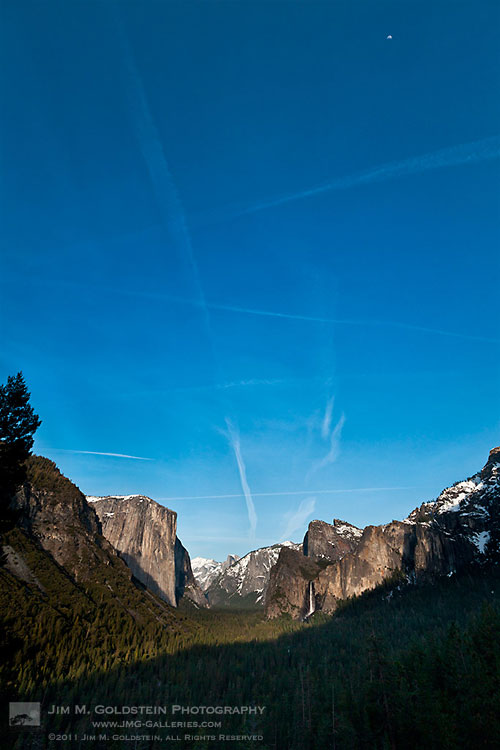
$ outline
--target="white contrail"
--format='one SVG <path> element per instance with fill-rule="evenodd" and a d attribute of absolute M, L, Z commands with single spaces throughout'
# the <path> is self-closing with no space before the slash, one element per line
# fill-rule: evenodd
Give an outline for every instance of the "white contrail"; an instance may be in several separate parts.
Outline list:
<path fill-rule="evenodd" d="M 95 288 L 102 292 L 154 300 L 165 301 L 186 305 L 203 307 L 209 310 L 220 311 L 262 317 L 266 317 L 325 324 L 333 324 L 362 327 L 386 327 L 419 332 L 493 344 L 500 344 L 500 339 L 433 328 L 395 321 L 372 319 L 354 319 L 334 318 L 258 309 L 225 304 L 211 303 L 204 298 L 199 300 L 176 296 L 161 292 L 148 292 L 135 289 L 116 288 L 105 285 L 96 285 Z M 62 285 L 72 288 L 88 290 L 88 285 L 72 281 L 61 280 L 53 281 L 44 279 L 42 284 L 58 286 Z M 30 281 L 38 283 L 35 279 Z"/>
<path fill-rule="evenodd" d="M 246 502 L 248 515 L 250 526 L 250 538 L 255 537 L 257 518 L 255 507 L 246 475 L 246 470 L 241 451 L 240 439 L 238 432 L 234 427 L 230 420 L 226 418 L 226 423 L 228 430 L 228 438 L 234 452 L 238 468 L 241 485 Z"/>
<path fill-rule="evenodd" d="M 302 490 L 297 490 L 273 492 L 253 492 L 252 497 L 292 496 L 296 495 L 315 494 L 313 495 L 324 494 L 337 494 L 361 492 L 399 491 L 404 490 L 415 489 L 411 486 L 391 486 L 389 487 L 364 487 L 340 489 Z M 233 499 L 244 498 L 245 494 L 235 494 L 206 495 L 202 496 L 181 496 L 163 497 L 157 499 L 163 501 L 161 502 L 187 500 L 222 499 Z"/>
<path fill-rule="evenodd" d="M 334 190 L 342 190 L 370 183 L 383 181 L 451 166 L 457 166 L 465 164 L 472 164 L 500 157 L 500 136 L 493 137 L 466 143 L 398 161 L 387 163 L 365 171 L 331 180 L 320 185 L 257 203 L 235 212 L 235 216 L 250 214 L 301 199 L 310 197 Z"/>
<path fill-rule="evenodd" d="M 141 76 L 133 55 L 122 20 L 115 16 L 117 34 L 121 49 L 127 76 L 126 94 L 129 100 L 131 113 L 141 151 L 148 170 L 159 209 L 162 215 L 163 222 L 177 247 L 187 260 L 193 279 L 197 298 L 196 303 L 202 311 L 207 340 L 211 350 L 215 367 L 215 356 L 210 317 L 197 262 L 195 256 L 185 214 L 165 153 L 160 135 L 153 118 Z"/>
<path fill-rule="evenodd" d="M 141 457 L 124 454 L 115 453 L 107 452 L 101 452 L 80 450 L 64 449 L 54 449 L 64 452 L 79 454 L 106 456 L 128 459 L 140 460 L 147 461 L 152 461 L 156 459 L 151 458 Z"/>
<path fill-rule="evenodd" d="M 389 327 L 451 337 L 488 343 L 499 344 L 500 340 L 494 338 L 462 333 L 393 321 L 370 319 L 354 319 L 332 318 L 300 314 L 296 314 L 236 306 L 211 303 L 207 303 L 210 309 L 244 314 L 263 317 L 269 317 L 316 323 L 347 325 L 366 327 Z M 182 300 L 183 303 L 197 304 L 189 300 Z"/>
<path fill-rule="evenodd" d="M 287 525 L 281 539 L 281 541 L 288 539 L 299 529 L 303 529 L 306 521 L 313 512 L 315 508 L 316 500 L 314 497 L 308 497 L 301 501 L 300 505 L 288 520 Z"/>
<path fill-rule="evenodd" d="M 287 384 L 296 383 L 298 379 L 259 379 L 256 378 L 252 379 L 216 384 L 215 389 L 226 389 L 242 387 L 257 386 L 267 386 Z"/>

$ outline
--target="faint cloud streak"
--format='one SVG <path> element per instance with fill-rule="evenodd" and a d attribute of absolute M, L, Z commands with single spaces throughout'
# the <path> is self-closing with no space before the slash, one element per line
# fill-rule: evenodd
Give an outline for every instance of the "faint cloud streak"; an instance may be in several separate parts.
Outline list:
<path fill-rule="evenodd" d="M 303 528 L 307 520 L 314 512 L 316 501 L 315 497 L 308 497 L 301 501 L 297 509 L 288 519 L 287 525 L 280 541 L 284 541 L 288 539 L 298 530 Z"/>
<path fill-rule="evenodd" d="M 327 454 L 313 466 L 311 473 L 312 474 L 333 463 L 337 459 L 340 447 L 340 440 L 343 427 L 345 420 L 345 415 L 342 414 L 330 436 L 330 448 Z"/>
<path fill-rule="evenodd" d="M 334 401 L 333 395 L 328 401 L 326 407 L 321 430 L 322 436 L 325 440 L 327 438 L 330 432 L 332 416 Z"/>

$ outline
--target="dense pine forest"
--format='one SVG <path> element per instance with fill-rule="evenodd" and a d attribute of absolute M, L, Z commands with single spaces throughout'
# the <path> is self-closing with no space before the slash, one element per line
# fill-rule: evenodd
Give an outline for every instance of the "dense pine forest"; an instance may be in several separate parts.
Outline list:
<path fill-rule="evenodd" d="M 407 584 L 396 590 L 384 587 L 347 603 L 332 618 L 318 613 L 306 624 L 284 618 L 267 622 L 261 612 L 174 612 L 151 599 L 154 617 L 128 614 L 120 603 L 94 606 L 99 591 L 81 591 L 81 601 L 66 602 L 63 572 L 39 568 L 39 583 L 48 591 L 38 599 L 20 584 L 16 591 L 1 587 L 5 631 L 2 643 L 2 698 L 13 700 L 42 700 L 43 707 L 66 704 L 113 705 L 258 705 L 267 707 L 261 717 L 223 716 L 223 730 L 234 734 L 257 733 L 263 741 L 239 741 L 233 746 L 296 750 L 323 748 L 488 748 L 497 748 L 500 732 L 500 573 L 495 566 L 446 579 L 432 587 Z M 176 729 L 144 730 L 117 728 L 115 740 L 66 740 L 71 747 L 156 748 L 170 743 L 152 739 L 125 741 L 121 736 L 176 736 Z M 89 716 L 51 716 L 50 731 L 80 737 L 89 732 Z M 9 743 L 15 748 L 61 747 L 61 742 L 49 740 L 47 732 L 9 731 Z M 175 746 L 205 748 L 221 746 L 215 740 L 201 740 L 175 741 Z M 51 594 L 57 589 L 57 605 Z"/>

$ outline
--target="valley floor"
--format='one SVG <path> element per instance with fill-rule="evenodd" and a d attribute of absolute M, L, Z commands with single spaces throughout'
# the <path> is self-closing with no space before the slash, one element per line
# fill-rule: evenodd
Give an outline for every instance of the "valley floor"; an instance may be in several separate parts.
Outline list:
<path fill-rule="evenodd" d="M 333 618 L 318 613 L 306 624 L 283 618 L 268 622 L 262 612 L 201 611 L 160 613 L 151 605 L 157 621 L 131 617 L 108 605 L 92 610 L 92 623 L 82 597 L 81 608 L 64 609 L 64 594 L 56 612 L 48 594 L 37 596 L 21 586 L 6 597 L 3 579 L 2 697 L 4 705 L 10 701 L 42 702 L 42 728 L 5 728 L 9 747 L 17 749 L 70 748 L 207 748 L 277 750 L 421 748 L 497 748 L 500 730 L 500 570 L 495 566 L 442 580 L 434 586 L 405 586 L 392 592 L 384 587 L 344 605 Z M 97 707 L 165 707 L 166 714 L 94 713 Z M 185 711 L 201 706 L 256 709 L 209 715 Z M 70 706 L 70 714 L 47 713 L 51 706 Z M 93 726 L 95 721 L 115 721 L 115 727 Z M 88 714 L 74 714 L 73 706 L 87 706 Z M 185 707 L 174 712 L 172 706 Z"/>

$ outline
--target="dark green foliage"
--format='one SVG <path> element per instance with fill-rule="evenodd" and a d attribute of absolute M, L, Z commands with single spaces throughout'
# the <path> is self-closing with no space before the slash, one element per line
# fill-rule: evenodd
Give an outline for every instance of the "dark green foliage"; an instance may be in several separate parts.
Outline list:
<path fill-rule="evenodd" d="M 25 474 L 26 478 L 38 491 L 51 492 L 58 496 L 63 495 L 67 498 L 76 497 L 81 497 L 82 493 L 74 483 L 62 474 L 54 462 L 41 456 L 31 455 L 25 463 Z"/>
<path fill-rule="evenodd" d="M 21 372 L 14 376 L 9 376 L 5 385 L 0 385 L 0 529 L 10 527 L 15 519 L 9 507 L 13 495 L 25 477 L 25 468 L 24 464 L 30 453 L 34 441 L 33 436 L 41 422 L 29 402 L 30 395 Z"/>
<path fill-rule="evenodd" d="M 248 745 L 261 750 L 352 750 L 419 749 L 469 750 L 473 748 L 496 748 L 500 729 L 500 572 L 496 566 L 441 581 L 434 586 L 400 586 L 389 599 L 387 586 L 351 601 L 333 618 L 318 612 L 307 625 L 286 617 L 267 622 L 262 612 L 200 611 L 188 614 L 168 610 L 169 615 L 160 613 L 152 596 L 150 616 L 143 609 L 138 617 L 131 616 L 124 592 L 106 599 L 105 587 L 75 592 L 70 581 L 33 556 L 46 554 L 30 548 L 31 542 L 23 536 L 25 556 L 44 587 L 45 594 L 4 574 L 2 604 L 9 639 L 2 681 L 18 699 L 44 700 L 44 705 L 83 703 L 91 705 L 235 705 L 256 704 L 268 706 L 262 719 L 234 717 L 224 722 L 226 731 L 262 732 L 265 741 Z M 50 731 L 88 731 L 89 717 L 61 716 L 51 718 Z M 176 742 L 176 747 L 218 748 L 217 742 Z M 124 741 L 101 743 L 97 741 L 73 747 L 122 748 Z M 138 741 L 137 750 L 165 747 L 163 742 Z M 44 740 L 40 747 L 58 747 Z M 245 750 L 245 742 L 234 745 Z M 20 543 L 10 536 L 12 546 Z"/>
<path fill-rule="evenodd" d="M 30 394 L 27 389 L 22 373 L 20 372 L 14 376 L 9 376 L 5 385 L 0 385 L 0 441 L 15 445 L 19 450 L 24 452 L 25 459 L 33 446 L 33 435 L 42 422 L 29 403 Z"/>

